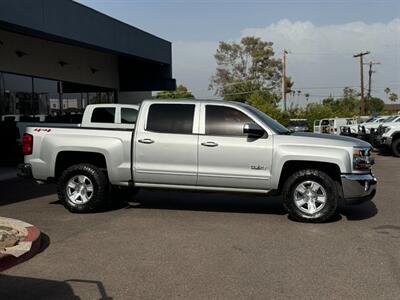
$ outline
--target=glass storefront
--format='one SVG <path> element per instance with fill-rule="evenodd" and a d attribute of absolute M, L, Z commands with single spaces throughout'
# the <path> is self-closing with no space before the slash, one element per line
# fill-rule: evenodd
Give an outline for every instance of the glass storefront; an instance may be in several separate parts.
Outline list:
<path fill-rule="evenodd" d="M 115 103 L 115 92 L 111 90 L 106 92 L 102 91 L 96 92 L 95 88 L 90 92 L 83 92 L 67 93 L 63 92 L 63 83 L 59 81 L 45 79 L 28 76 L 18 75 L 4 72 L 0 72 L 0 115 L 2 122 L 6 119 L 12 119 L 16 121 L 25 121 L 29 122 L 36 121 L 47 122 L 80 123 L 83 111 L 88 104 L 107 103 Z M 105 90 L 100 87 L 99 90 Z"/>

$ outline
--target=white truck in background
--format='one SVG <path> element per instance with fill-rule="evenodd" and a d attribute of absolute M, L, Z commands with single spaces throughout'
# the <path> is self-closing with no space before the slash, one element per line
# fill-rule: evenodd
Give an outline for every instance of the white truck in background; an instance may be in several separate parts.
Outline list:
<path fill-rule="evenodd" d="M 395 157 L 400 157 L 400 118 L 398 118 L 393 122 L 387 122 L 383 123 L 378 127 L 377 132 L 377 146 L 383 146 L 389 148 L 392 152 Z"/>

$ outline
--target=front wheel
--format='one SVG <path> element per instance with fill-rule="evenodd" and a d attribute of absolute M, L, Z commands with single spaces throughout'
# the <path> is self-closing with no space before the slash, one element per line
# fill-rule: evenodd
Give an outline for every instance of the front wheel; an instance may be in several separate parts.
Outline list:
<path fill-rule="evenodd" d="M 72 212 L 84 213 L 85 212 L 91 212 L 97 210 L 103 206 L 106 202 L 107 191 L 109 186 L 107 177 L 98 167 L 88 164 L 78 164 L 70 167 L 63 172 L 58 182 L 58 192 L 59 198 L 63 203 L 66 208 Z"/>
<path fill-rule="evenodd" d="M 290 216 L 297 221 L 318 223 L 329 220 L 335 213 L 337 209 L 339 195 L 334 180 L 328 175 L 322 171 L 311 169 L 304 169 L 296 172 L 287 179 L 283 187 L 283 197 L 284 205 Z"/>
<path fill-rule="evenodd" d="M 397 139 L 393 141 L 392 146 L 392 151 L 394 155 L 394 156 L 399 157 L 400 157 L 400 138 L 397 138 Z"/>

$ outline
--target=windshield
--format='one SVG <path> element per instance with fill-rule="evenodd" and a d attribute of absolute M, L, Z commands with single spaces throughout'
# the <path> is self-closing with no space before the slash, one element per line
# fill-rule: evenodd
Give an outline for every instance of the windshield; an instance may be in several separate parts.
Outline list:
<path fill-rule="evenodd" d="M 289 130 L 274 119 L 273 119 L 264 113 L 255 108 L 251 106 L 246 104 L 241 104 L 244 106 L 255 115 L 266 125 L 277 134 L 288 134 L 292 131 Z"/>
<path fill-rule="evenodd" d="M 390 122 L 394 120 L 394 118 L 395 120 L 397 116 L 392 116 L 390 117 L 389 117 L 383 120 L 384 123 Z"/>
<path fill-rule="evenodd" d="M 307 125 L 307 124 L 306 120 L 290 120 L 288 124 L 288 126 L 297 127 L 295 126 L 300 127 L 306 127 Z"/>

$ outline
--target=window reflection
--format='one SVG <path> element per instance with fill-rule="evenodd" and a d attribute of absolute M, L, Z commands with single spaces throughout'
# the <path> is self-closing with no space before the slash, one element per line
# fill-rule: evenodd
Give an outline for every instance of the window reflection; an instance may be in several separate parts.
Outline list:
<path fill-rule="evenodd" d="M 2 121 L 13 118 L 14 121 L 41 122 L 77 123 L 81 122 L 83 111 L 88 104 L 107 103 L 114 103 L 114 92 L 93 92 L 89 93 L 85 91 L 78 93 L 63 93 L 62 88 L 62 83 L 58 81 L 19 75 L 4 72 L 0 72 L 0 115 Z"/>

